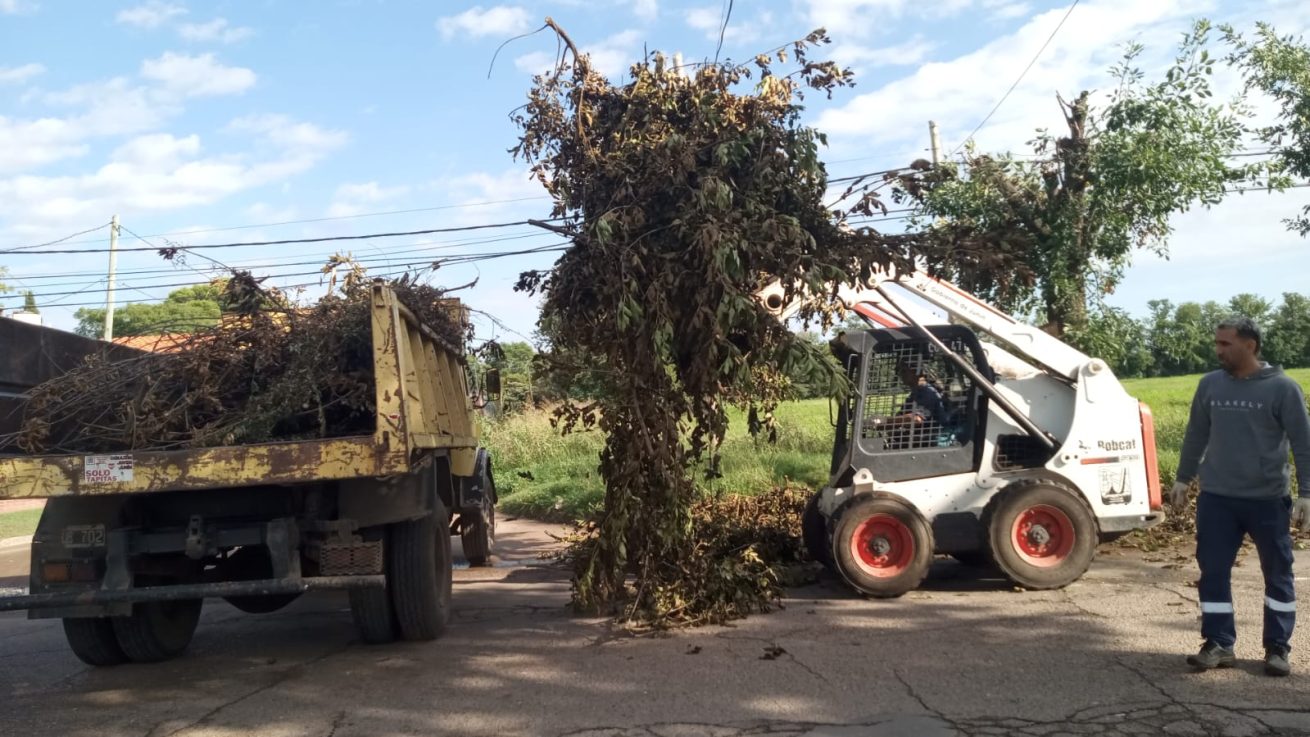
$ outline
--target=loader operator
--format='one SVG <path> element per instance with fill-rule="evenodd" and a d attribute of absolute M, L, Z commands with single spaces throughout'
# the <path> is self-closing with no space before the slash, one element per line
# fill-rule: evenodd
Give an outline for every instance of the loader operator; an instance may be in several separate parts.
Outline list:
<path fill-rule="evenodd" d="M 1215 332 L 1216 355 L 1223 369 L 1203 376 L 1193 399 L 1174 486 L 1171 491 L 1171 504 L 1180 511 L 1187 503 L 1189 482 L 1200 473 L 1196 515 L 1197 541 L 1196 557 L 1200 568 L 1199 594 L 1204 645 L 1186 661 L 1197 670 L 1233 666 L 1236 631 L 1230 581 L 1232 568 L 1244 536 L 1249 533 L 1257 549 L 1265 584 L 1263 631 L 1265 673 L 1275 676 L 1290 675 L 1289 645 L 1295 621 L 1293 558 L 1289 521 L 1303 531 L 1310 527 L 1310 424 L 1301 387 L 1278 368 L 1259 360 L 1262 333 L 1249 318 L 1231 318 L 1220 323 Z M 1300 478 L 1297 499 L 1289 497 L 1289 446 Z"/>
<path fill-rule="evenodd" d="M 949 425 L 949 417 L 941 391 L 932 380 L 931 375 L 921 366 L 902 360 L 897 365 L 898 375 L 909 391 L 899 413 L 885 421 L 888 432 L 888 449 L 902 449 L 928 447 L 936 444 L 938 437 Z"/>

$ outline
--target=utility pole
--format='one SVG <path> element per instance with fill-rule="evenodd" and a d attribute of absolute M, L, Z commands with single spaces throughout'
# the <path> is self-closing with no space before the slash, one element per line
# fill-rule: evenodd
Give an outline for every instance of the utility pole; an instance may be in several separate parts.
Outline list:
<path fill-rule="evenodd" d="M 938 132 L 938 127 L 936 123 L 930 120 L 929 122 L 930 142 L 931 158 L 934 168 L 940 164 L 940 144 Z"/>
<path fill-rule="evenodd" d="M 103 339 L 108 342 L 113 342 L 113 329 L 116 259 L 116 251 L 119 233 L 119 217 L 116 213 L 111 220 L 108 279 L 107 290 L 107 305 L 105 318 Z"/>

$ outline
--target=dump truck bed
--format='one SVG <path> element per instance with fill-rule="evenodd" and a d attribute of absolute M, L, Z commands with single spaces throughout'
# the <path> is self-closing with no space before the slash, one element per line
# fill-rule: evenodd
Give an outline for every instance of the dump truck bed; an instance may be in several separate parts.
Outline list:
<path fill-rule="evenodd" d="M 408 472 L 415 449 L 447 449 L 454 475 L 472 475 L 478 443 L 461 351 L 419 321 L 382 282 L 372 286 L 372 334 L 377 413 L 374 434 L 325 439 L 162 451 L 143 450 L 109 454 L 70 454 L 27 456 L 0 456 L 0 499 L 107 495 L 307 483 L 348 478 L 389 476 Z"/>

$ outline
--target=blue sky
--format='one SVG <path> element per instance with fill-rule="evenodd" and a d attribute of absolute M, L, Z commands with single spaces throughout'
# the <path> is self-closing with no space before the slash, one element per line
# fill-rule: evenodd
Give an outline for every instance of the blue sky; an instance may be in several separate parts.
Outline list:
<path fill-rule="evenodd" d="M 0 251 L 41 243 L 104 224 L 117 212 L 130 233 L 190 245 L 417 230 L 514 221 L 545 215 L 549 203 L 508 153 L 518 134 L 507 115 L 523 102 L 533 75 L 553 59 L 557 42 L 546 32 L 510 42 L 487 74 L 497 45 L 554 17 L 606 72 L 617 76 L 648 47 L 696 59 L 714 56 L 725 6 L 717 1 L 613 0 L 467 4 L 348 0 L 333 2 L 73 2 L 0 0 Z M 843 176 L 903 165 L 926 153 L 928 119 L 939 122 L 944 148 L 951 151 L 979 124 L 1064 16 L 1069 4 L 1036 0 L 792 0 L 781 2 L 736 1 L 724 38 L 722 56 L 745 59 L 826 25 L 835 42 L 827 54 L 856 69 L 858 85 L 830 100 L 808 100 L 807 119 L 830 135 L 829 173 Z M 1198 15 L 1245 26 L 1266 19 L 1285 32 L 1305 33 L 1310 11 L 1300 0 L 1082 0 L 1024 80 L 975 138 L 982 150 L 1023 152 L 1034 128 L 1061 124 L 1054 94 L 1107 86 L 1106 71 L 1129 39 L 1148 45 L 1143 64 L 1149 76 L 1164 67 L 1182 30 Z M 1310 292 L 1308 244 L 1278 222 L 1310 201 L 1310 189 L 1276 195 L 1250 195 L 1177 217 L 1170 261 L 1142 254 L 1110 302 L 1143 315 L 1148 299 L 1224 300 L 1236 293 Z M 306 285 L 306 299 L 322 293 L 313 265 L 339 249 L 384 272 L 443 255 L 519 250 L 557 243 L 555 236 L 526 227 L 312 245 L 217 249 L 203 253 L 228 265 L 252 265 L 281 285 Z M 48 324 L 71 329 L 76 306 L 103 302 L 106 253 L 47 254 L 43 250 L 105 248 L 106 229 L 53 246 L 0 255 L 11 285 L 36 291 Z M 520 270 L 548 266 L 553 255 L 539 254 L 443 268 L 433 279 L 441 285 L 480 281 L 462 296 L 497 319 L 480 318 L 479 335 L 512 338 L 532 333 L 536 306 L 511 288 Z M 208 263 L 195 256 L 178 268 L 145 251 L 121 253 L 118 301 L 160 299 L 177 284 L 201 280 Z M 122 248 L 144 245 L 125 231 Z M 1232 89 L 1236 81 L 1220 75 L 1220 89 Z"/>

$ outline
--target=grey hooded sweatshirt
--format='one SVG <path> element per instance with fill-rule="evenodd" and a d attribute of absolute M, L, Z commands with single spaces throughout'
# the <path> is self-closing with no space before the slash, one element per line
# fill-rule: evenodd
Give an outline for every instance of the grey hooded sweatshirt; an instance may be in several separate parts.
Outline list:
<path fill-rule="evenodd" d="M 1290 447 L 1298 470 L 1299 494 L 1310 499 L 1310 423 L 1303 393 L 1299 385 L 1279 368 L 1262 363 L 1261 371 L 1241 380 L 1221 370 L 1206 374 L 1200 381 L 1192 404 L 1178 468 L 1177 480 L 1189 481 L 1196 476 L 1199 462 L 1200 487 L 1203 492 L 1232 497 L 1251 498 L 1274 498 L 1289 494 L 1290 472 L 1288 460 Z"/>

